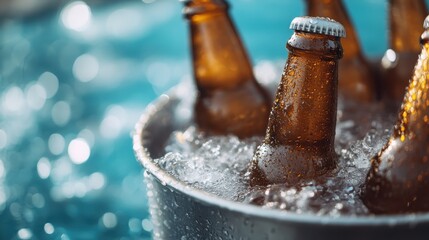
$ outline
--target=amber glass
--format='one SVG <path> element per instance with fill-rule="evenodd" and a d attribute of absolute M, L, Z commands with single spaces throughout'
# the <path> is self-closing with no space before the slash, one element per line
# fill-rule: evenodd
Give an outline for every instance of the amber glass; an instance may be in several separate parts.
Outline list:
<path fill-rule="evenodd" d="M 371 168 L 366 180 L 363 190 L 363 200 L 370 210 L 376 213 L 399 213 L 425 211 L 429 211 L 429 61 L 428 63 L 429 46 L 427 34 L 424 34 L 423 47 L 413 74 L 412 80 L 409 85 L 403 101 L 398 120 L 394 128 L 392 135 L 387 143 L 378 155 L 371 160 Z"/>
<path fill-rule="evenodd" d="M 336 119 L 338 78 L 338 61 L 342 55 L 342 48 L 339 38 L 325 35 L 296 31 L 288 42 L 287 47 L 289 55 L 270 115 L 266 136 L 262 145 L 258 147 L 254 156 L 250 170 L 250 185 L 265 185 L 275 183 L 284 183 L 293 185 L 302 180 L 314 179 L 336 166 L 336 155 L 334 149 L 334 143 Z"/>
<path fill-rule="evenodd" d="M 343 99 L 355 102 L 372 102 L 376 100 L 376 94 L 375 81 L 369 64 L 362 53 L 358 37 L 348 14 L 341 0 L 306 0 L 307 4 L 307 14 L 310 16 L 318 16 L 331 18 L 341 23 L 344 27 L 348 36 L 340 41 L 344 50 L 344 55 L 339 64 L 339 93 Z"/>
<path fill-rule="evenodd" d="M 195 107 L 195 121 L 200 129 L 211 134 L 234 134 L 240 137 L 249 137 L 255 135 L 263 135 L 266 128 L 270 105 L 269 97 L 257 82 L 252 72 L 252 68 L 238 34 L 227 12 L 228 6 L 226 2 L 221 0 L 194 0 L 185 2 L 184 12 L 189 21 L 194 73 L 195 80 L 198 91 Z"/>
<path fill-rule="evenodd" d="M 389 0 L 389 19 L 390 37 L 389 41 L 390 49 L 386 54 L 382 62 L 382 68 L 384 68 L 384 73 L 382 87 L 386 99 L 391 101 L 392 104 L 399 106 L 405 94 L 405 89 L 409 82 L 411 76 L 421 48 L 419 42 L 420 35 L 423 29 L 421 24 L 424 20 L 427 14 L 426 6 L 424 0 Z"/>

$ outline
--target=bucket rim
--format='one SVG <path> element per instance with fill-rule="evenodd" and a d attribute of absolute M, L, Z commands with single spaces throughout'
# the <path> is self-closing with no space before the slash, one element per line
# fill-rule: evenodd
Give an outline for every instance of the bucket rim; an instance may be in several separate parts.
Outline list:
<path fill-rule="evenodd" d="M 150 120 L 166 106 L 170 102 L 174 100 L 181 101 L 178 92 L 180 86 L 176 86 L 150 103 L 143 112 L 132 133 L 133 145 L 133 149 L 138 162 L 142 165 L 146 173 L 150 174 L 163 185 L 171 190 L 175 190 L 184 194 L 202 203 L 246 215 L 249 217 L 254 217 L 267 218 L 284 222 L 289 222 L 310 224 L 340 226 L 355 226 L 359 227 L 366 226 L 388 226 L 390 227 L 402 225 L 406 226 L 424 223 L 429 223 L 429 213 L 398 214 L 388 215 L 380 215 L 350 216 L 344 215 L 338 216 L 316 215 L 307 213 L 301 214 L 273 209 L 268 209 L 253 205 L 235 201 L 224 199 L 218 196 L 190 186 L 179 180 L 163 169 L 151 158 L 150 154 L 145 146 L 146 141 L 150 141 L 146 137 L 148 131 L 147 127 Z"/>

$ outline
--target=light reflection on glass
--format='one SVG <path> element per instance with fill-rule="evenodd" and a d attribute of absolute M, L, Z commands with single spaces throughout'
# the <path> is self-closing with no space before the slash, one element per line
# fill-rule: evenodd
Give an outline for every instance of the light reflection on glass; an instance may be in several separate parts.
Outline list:
<path fill-rule="evenodd" d="M 68 146 L 68 153 L 71 161 L 76 164 L 81 164 L 87 161 L 90 155 L 91 151 L 91 150 L 88 144 L 84 139 L 80 138 L 77 138 L 72 140 Z"/>
<path fill-rule="evenodd" d="M 387 49 L 383 57 L 382 58 L 381 63 L 384 68 L 391 68 L 395 67 L 398 61 L 396 52 L 394 50 L 390 49 Z"/>
<path fill-rule="evenodd" d="M 389 61 L 394 62 L 395 62 L 397 58 L 396 53 L 394 50 L 390 49 L 389 48 L 386 52 L 386 57 Z"/>
<path fill-rule="evenodd" d="M 87 4 L 81 1 L 74 1 L 76 2 L 72 2 L 66 6 L 64 8 L 61 13 L 61 20 L 65 27 L 76 31 L 82 31 L 88 28 L 89 24 L 90 24 L 92 15 L 91 10 Z"/>

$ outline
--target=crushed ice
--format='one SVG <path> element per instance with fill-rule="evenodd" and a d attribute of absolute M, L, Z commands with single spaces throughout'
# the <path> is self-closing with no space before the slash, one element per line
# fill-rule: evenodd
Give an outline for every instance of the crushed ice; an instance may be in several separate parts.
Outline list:
<path fill-rule="evenodd" d="M 360 186 L 363 182 L 369 167 L 369 161 L 383 146 L 389 136 L 393 117 L 384 117 L 379 105 L 374 107 L 358 110 L 346 110 L 347 114 L 339 113 L 336 132 L 336 151 L 339 156 L 338 168 L 320 182 L 312 181 L 304 182 L 300 186 L 290 187 L 280 184 L 273 185 L 266 187 L 255 187 L 251 188 L 245 180 L 248 166 L 257 145 L 261 142 L 262 138 L 254 138 L 241 140 L 234 136 L 217 136 L 206 137 L 200 133 L 192 126 L 183 131 L 177 131 L 172 134 L 165 150 L 168 154 L 155 161 L 178 179 L 192 186 L 231 200 L 242 201 L 246 203 L 260 205 L 264 208 L 272 208 L 301 213 L 336 216 L 343 215 L 360 215 L 369 213 L 358 197 Z M 362 115 L 370 116 L 363 120 Z M 355 122 L 359 118 L 359 125 Z"/>

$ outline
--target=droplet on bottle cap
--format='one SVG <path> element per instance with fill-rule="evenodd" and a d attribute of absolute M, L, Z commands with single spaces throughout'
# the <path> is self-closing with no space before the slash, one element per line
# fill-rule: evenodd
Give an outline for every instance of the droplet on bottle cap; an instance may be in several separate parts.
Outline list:
<path fill-rule="evenodd" d="M 297 17 L 292 20 L 290 27 L 290 29 L 295 30 L 326 35 L 338 37 L 345 37 L 346 33 L 344 27 L 338 22 L 332 19 L 324 17 L 314 17 L 304 16 L 302 17 Z"/>
<path fill-rule="evenodd" d="M 429 29 L 429 14 L 425 19 L 424 21 L 423 28 L 425 29 Z"/>

